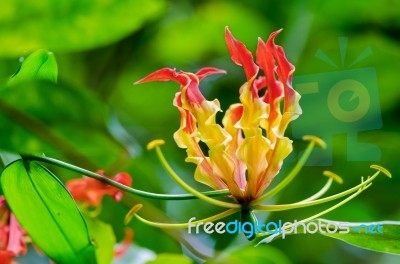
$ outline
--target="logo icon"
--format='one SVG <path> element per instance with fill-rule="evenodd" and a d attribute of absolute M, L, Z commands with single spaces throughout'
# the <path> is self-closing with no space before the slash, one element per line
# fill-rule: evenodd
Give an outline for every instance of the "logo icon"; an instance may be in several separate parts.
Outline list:
<path fill-rule="evenodd" d="M 347 141 L 347 161 L 380 161 L 380 149 L 375 145 L 368 142 L 361 142 L 359 138 L 359 132 L 379 129 L 382 125 L 376 74 L 375 69 L 371 67 L 365 68 L 351 68 L 356 64 L 372 54 L 372 50 L 367 48 L 353 61 L 349 65 L 345 65 L 345 61 L 347 49 L 347 38 L 339 38 L 339 45 L 342 65 L 338 66 L 321 50 L 316 51 L 316 57 L 335 67 L 336 71 L 299 76 L 293 79 L 294 87 L 301 95 L 301 105 L 303 109 L 303 116 L 292 123 L 293 135 L 297 139 L 307 134 L 313 134 L 319 136 L 327 143 L 328 149 L 315 151 L 310 158 L 306 165 L 311 166 L 325 166 L 332 165 L 333 158 L 333 136 L 346 133 Z"/>

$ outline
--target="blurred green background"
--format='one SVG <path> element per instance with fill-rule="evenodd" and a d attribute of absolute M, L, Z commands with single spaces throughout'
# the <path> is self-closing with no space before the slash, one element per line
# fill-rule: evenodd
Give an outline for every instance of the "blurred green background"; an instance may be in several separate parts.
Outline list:
<path fill-rule="evenodd" d="M 264 1 L 260 0 L 234 1 L 101 0 L 95 1 L 67 0 L 24 1 L 10 0 L 0 3 L 0 98 L 15 110 L 0 108 L 0 149 L 17 152 L 38 154 L 42 153 L 92 170 L 103 169 L 110 175 L 121 170 L 133 174 L 135 188 L 160 193 L 183 193 L 162 169 L 154 154 L 144 148 L 150 140 L 160 138 L 166 140 L 165 154 L 175 168 L 192 185 L 204 191 L 208 188 L 193 181 L 194 166 L 184 163 L 185 151 L 176 147 L 171 134 L 179 127 L 179 116 L 171 101 L 179 87 L 174 83 L 152 83 L 133 86 L 133 82 L 162 67 L 169 67 L 196 72 L 200 67 L 211 66 L 227 70 L 228 75 L 209 78 L 202 83 L 203 92 L 209 100 L 219 98 L 223 110 L 238 100 L 238 88 L 246 81 L 242 70 L 231 62 L 224 40 L 224 27 L 228 26 L 234 35 L 254 52 L 258 36 L 265 40 L 272 31 L 283 28 L 276 41 L 283 46 L 289 59 L 296 67 L 295 77 L 318 75 L 325 80 L 333 73 L 344 71 L 371 68 L 375 69 L 376 90 L 371 101 L 380 104 L 365 122 L 374 123 L 371 128 L 342 124 L 346 129 L 339 130 L 336 122 L 327 122 L 326 111 L 305 112 L 314 105 L 303 105 L 305 125 L 287 129 L 289 136 L 307 131 L 331 131 L 331 163 L 323 166 L 307 166 L 291 185 L 270 202 L 281 203 L 299 201 L 317 191 L 324 183 L 322 170 L 332 170 L 343 177 L 345 184 L 333 186 L 330 195 L 360 183 L 360 177 L 371 174 L 370 164 L 379 164 L 391 171 L 394 177 L 390 180 L 380 176 L 367 191 L 346 205 L 328 214 L 326 218 L 344 221 L 400 220 L 399 191 L 400 185 L 399 170 L 400 137 L 399 110 L 400 90 L 398 86 L 400 65 L 400 0 L 344 1 Z M 135 232 L 134 244 L 157 253 L 184 253 L 197 261 L 220 254 L 226 258 L 212 261 L 216 263 L 398 263 L 399 259 L 395 256 L 366 251 L 320 235 L 298 235 L 254 248 L 244 237 L 231 235 L 209 236 L 202 235 L 188 236 L 184 231 L 165 231 L 143 225 L 134 220 L 131 224 Z M 116 204 L 110 199 L 105 199 L 101 219 L 112 224 L 119 240 L 123 235 L 123 218 L 128 209 L 136 203 L 144 203 L 143 216 L 151 220 L 166 221 L 170 218 L 185 223 L 191 216 L 204 217 L 221 210 L 198 201 L 172 202 L 146 200 L 126 194 L 122 204 Z M 11 89 L 3 89 L 9 78 L 19 67 L 21 58 L 41 47 L 54 52 L 60 73 L 58 84 L 34 83 L 21 84 Z M 378 159 L 373 153 L 363 152 L 361 160 L 347 158 L 349 132 L 357 134 L 359 142 L 374 144 L 380 152 Z M 260 218 L 291 220 L 304 218 L 325 209 L 328 205 L 267 215 L 261 213 Z M 299 139 L 294 141 L 295 151 L 285 163 L 277 182 L 292 167 L 305 144 Z M 53 167 L 49 167 L 64 181 L 78 175 Z M 344 64 L 338 39 L 347 37 L 347 44 Z M 331 63 L 316 57 L 318 49 L 330 58 Z M 325 106 L 327 104 L 308 99 L 304 96 L 304 103 Z M 371 51 L 359 62 L 351 65 L 367 48 Z M 234 248 L 251 245 L 229 256 Z M 365 81 L 363 74 L 356 77 Z M 322 95 L 316 100 L 325 100 Z"/>

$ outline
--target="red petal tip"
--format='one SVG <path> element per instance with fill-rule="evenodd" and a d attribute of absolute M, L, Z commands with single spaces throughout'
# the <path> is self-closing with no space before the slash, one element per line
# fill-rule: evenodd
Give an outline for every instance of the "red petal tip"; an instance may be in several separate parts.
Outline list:
<path fill-rule="evenodd" d="M 139 84 L 152 81 L 163 81 L 176 80 L 176 78 L 178 75 L 175 68 L 163 68 L 159 70 L 158 70 L 135 82 L 133 83 L 135 84 Z"/>

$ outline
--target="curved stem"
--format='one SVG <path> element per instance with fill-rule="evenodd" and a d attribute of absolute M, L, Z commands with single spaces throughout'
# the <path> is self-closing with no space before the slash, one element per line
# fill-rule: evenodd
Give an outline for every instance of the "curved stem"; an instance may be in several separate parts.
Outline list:
<path fill-rule="evenodd" d="M 233 214 L 239 211 L 239 209 L 229 209 L 225 211 L 207 218 L 202 219 L 188 223 L 162 223 L 150 221 L 145 219 L 141 217 L 136 213 L 134 215 L 136 218 L 145 224 L 156 227 L 161 228 L 186 228 L 190 226 L 188 225 L 196 225 L 200 223 L 212 222 L 223 218 Z"/>
<path fill-rule="evenodd" d="M 101 175 L 85 169 L 76 166 L 59 160 L 43 156 L 27 155 L 21 155 L 22 158 L 28 160 L 34 160 L 54 165 L 68 170 L 73 171 L 86 176 L 93 178 L 110 185 L 114 187 L 129 193 L 143 197 L 162 200 L 179 200 L 198 199 L 198 197 L 190 194 L 162 194 L 152 193 L 132 188 L 115 181 L 110 178 Z M 205 196 L 226 196 L 230 194 L 229 190 L 218 190 L 216 191 L 210 191 L 202 193 Z"/>
<path fill-rule="evenodd" d="M 155 145 L 155 149 L 158 157 L 163 166 L 168 173 L 182 188 L 191 193 L 198 198 L 204 201 L 217 206 L 228 208 L 239 208 L 242 206 L 239 204 L 229 203 L 211 198 L 196 190 L 183 181 L 171 167 L 168 163 L 163 154 L 160 147 Z"/>
<path fill-rule="evenodd" d="M 310 141 L 310 142 L 303 154 L 291 171 L 289 173 L 286 178 L 284 178 L 281 182 L 268 192 L 258 198 L 252 202 L 252 204 L 256 204 L 273 196 L 287 186 L 297 175 L 309 157 L 315 145 L 315 141 Z"/>

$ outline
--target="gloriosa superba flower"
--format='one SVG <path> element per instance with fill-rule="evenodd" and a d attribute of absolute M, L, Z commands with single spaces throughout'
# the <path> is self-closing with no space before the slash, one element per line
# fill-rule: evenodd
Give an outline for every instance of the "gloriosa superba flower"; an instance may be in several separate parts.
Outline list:
<path fill-rule="evenodd" d="M 378 165 L 372 165 L 376 172 L 358 185 L 335 195 L 322 198 L 334 180 L 341 183 L 343 179 L 331 172 L 325 170 L 324 174 L 330 178 L 320 191 L 308 198 L 296 203 L 277 205 L 263 205 L 262 202 L 273 196 L 287 186 L 299 172 L 316 144 L 324 148 L 325 144 L 320 138 L 305 135 L 304 140 L 310 141 L 308 146 L 294 167 L 284 179 L 273 188 L 265 192 L 282 167 L 283 161 L 292 151 L 292 141 L 284 135 L 289 123 L 299 117 L 302 113 L 299 103 L 300 95 L 292 88 L 292 78 L 295 68 L 286 58 L 283 48 L 273 42 L 281 30 L 273 32 L 265 42 L 259 37 L 255 62 L 252 54 L 243 43 L 234 38 L 230 31 L 226 28 L 225 39 L 232 61 L 243 68 L 247 80 L 240 88 L 239 103 L 231 105 L 222 119 L 222 126 L 216 122 L 216 114 L 221 111 L 219 100 L 207 101 L 198 87 L 201 80 L 212 74 L 224 74 L 224 70 L 209 67 L 200 69 L 196 74 L 168 68 L 161 69 L 136 82 L 135 84 L 153 81 L 176 81 L 180 86 L 180 90 L 175 96 L 173 103 L 179 110 L 181 120 L 179 129 L 174 134 L 175 141 L 180 148 L 186 149 L 187 153 L 186 161 L 196 164 L 194 176 L 197 181 L 207 185 L 216 190 L 227 190 L 221 193 L 233 201 L 228 202 L 213 198 L 192 188 L 182 180 L 167 162 L 160 148 L 164 141 L 156 140 L 149 143 L 148 149 L 155 148 L 160 160 L 170 175 L 185 189 L 200 199 L 215 205 L 227 208 L 229 210 L 196 222 L 214 221 L 241 211 L 241 221 L 255 221 L 254 211 L 279 211 L 309 206 L 327 202 L 347 196 L 344 200 L 326 210 L 301 221 L 307 222 L 333 210 L 355 197 L 368 187 L 381 171 L 390 176 L 388 171 Z M 157 223 L 142 218 L 136 213 L 142 206 L 137 204 L 127 216 L 128 220 L 133 216 L 148 224 L 163 228 L 187 228 L 187 223 Z M 199 143 L 204 142 L 208 149 L 206 153 Z M 264 75 L 259 75 L 261 70 Z"/>

